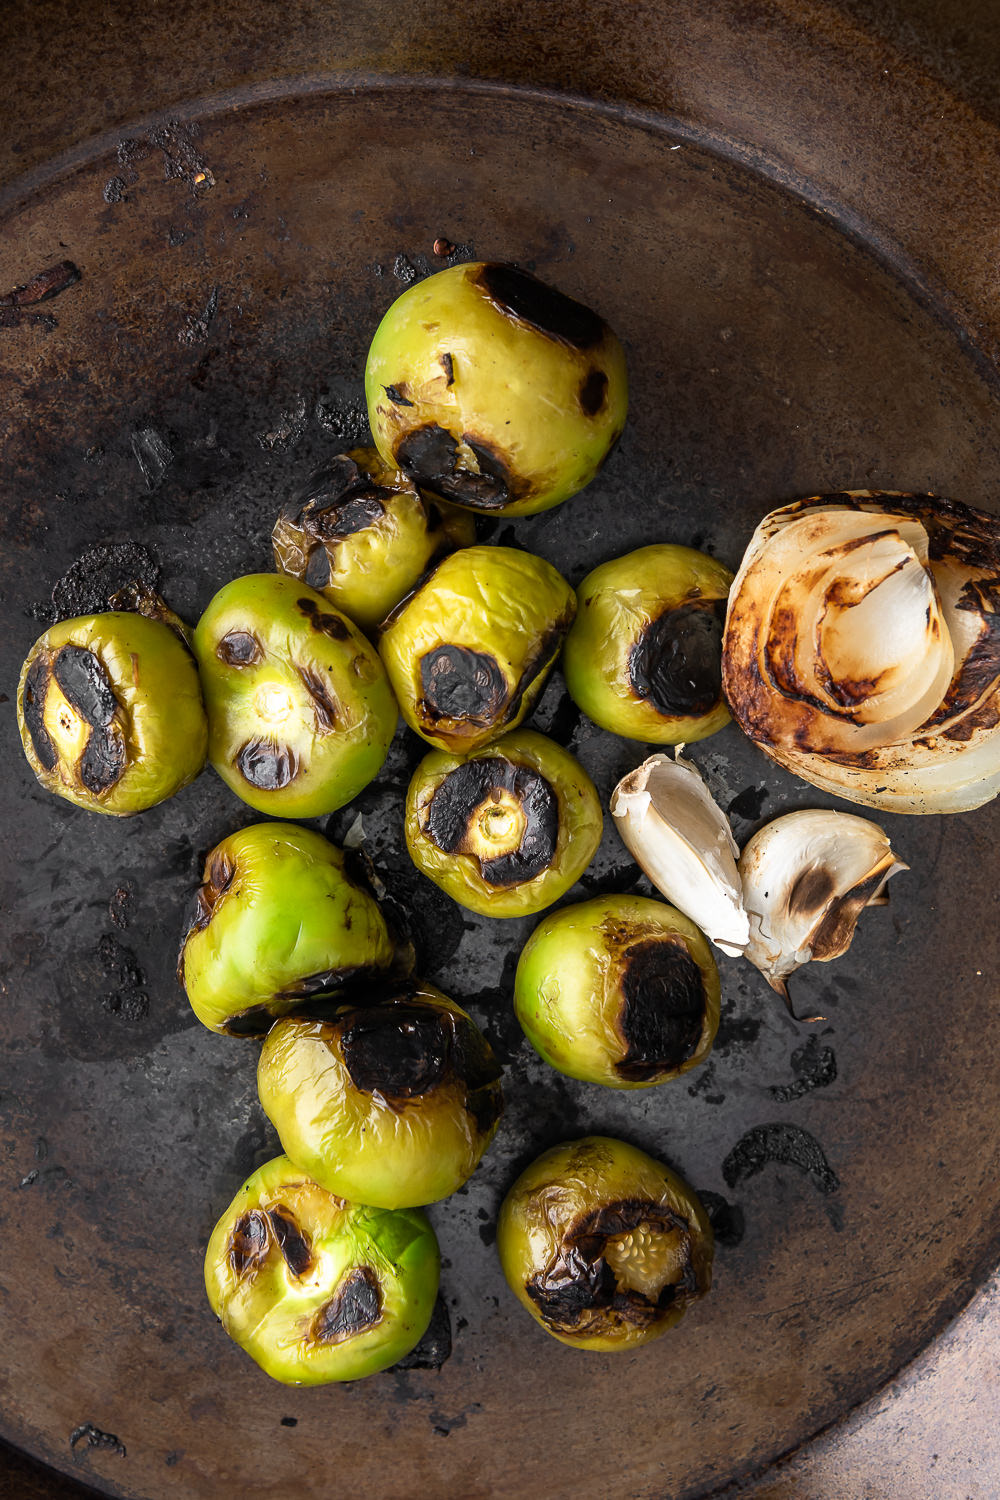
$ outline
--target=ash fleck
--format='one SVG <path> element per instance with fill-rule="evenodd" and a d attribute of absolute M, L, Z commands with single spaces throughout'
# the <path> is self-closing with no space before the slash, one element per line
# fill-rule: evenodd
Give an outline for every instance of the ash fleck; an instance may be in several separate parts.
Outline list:
<path fill-rule="evenodd" d="M 403 254 L 397 254 L 393 266 L 393 273 L 396 278 L 405 285 L 412 284 L 417 278 L 418 272 L 408 257 Z"/>
<path fill-rule="evenodd" d="M 20 1181 L 18 1185 L 21 1188 L 29 1187 L 35 1183 L 39 1176 L 39 1172 L 38 1168 L 32 1168 Z"/>
<path fill-rule="evenodd" d="M 102 1004 L 104 1009 L 126 1021 L 132 1022 L 144 1019 L 149 1012 L 149 999 L 144 990 L 145 976 L 132 950 L 121 943 L 112 934 L 104 934 L 98 942 L 97 955 L 105 974 L 117 980 L 117 988 L 103 997 Z"/>
<path fill-rule="evenodd" d="M 100 1429 L 90 1422 L 85 1422 L 73 1430 L 69 1438 L 69 1446 L 76 1453 L 80 1444 L 86 1443 L 85 1451 L 92 1449 L 112 1451 L 122 1457 L 126 1457 L 126 1448 L 116 1435 Z"/>
<path fill-rule="evenodd" d="M 143 585 L 155 591 L 160 583 L 160 568 L 154 557 L 145 547 L 133 542 L 97 544 L 85 550 L 53 587 L 51 596 L 56 620 L 107 611 L 113 594 L 132 583 Z"/>
<path fill-rule="evenodd" d="M 151 492 L 156 490 L 162 482 L 167 469 L 173 460 L 174 454 L 169 442 L 154 426 L 148 424 L 132 430 L 130 441 L 133 453 L 138 463 L 147 487 Z"/>
<path fill-rule="evenodd" d="M 693 1084 L 689 1085 L 687 1091 L 691 1098 L 703 1097 L 708 1104 L 718 1105 L 724 1103 L 726 1096 L 716 1085 L 714 1064 L 710 1061 L 700 1072 Z"/>
<path fill-rule="evenodd" d="M 769 1087 L 769 1093 L 778 1103 L 787 1103 L 802 1097 L 814 1089 L 828 1086 L 835 1081 L 838 1075 L 835 1054 L 831 1046 L 821 1046 L 818 1037 L 813 1034 L 801 1048 L 795 1050 L 791 1056 L 791 1066 L 797 1077 L 789 1084 Z"/>
<path fill-rule="evenodd" d="M 106 182 L 103 191 L 104 201 L 109 204 L 117 204 L 125 199 L 126 181 L 122 176 L 114 176 Z"/>
<path fill-rule="evenodd" d="M 755 1127 L 744 1134 L 722 1163 L 723 1177 L 730 1188 L 760 1173 L 769 1162 L 792 1165 L 807 1176 L 820 1193 L 828 1195 L 840 1189 L 839 1177 L 830 1166 L 820 1145 L 812 1135 L 800 1127 L 784 1123 L 775 1123 Z"/>
<path fill-rule="evenodd" d="M 131 886 L 126 884 L 118 887 L 115 891 L 109 903 L 109 916 L 116 926 L 123 930 L 129 925 L 134 905 L 134 894 Z"/>
<path fill-rule="evenodd" d="M 261 447 L 268 451 L 278 451 L 294 446 L 304 434 L 307 423 L 307 404 L 306 397 L 300 394 L 294 398 L 293 404 L 280 414 L 273 427 L 267 431 L 257 434 L 257 440 Z"/>
<path fill-rule="evenodd" d="M 220 289 L 217 285 L 212 287 L 204 308 L 200 314 L 188 314 L 184 326 L 178 334 L 179 342 L 191 345 L 204 342 L 208 339 L 210 329 L 218 310 Z"/>

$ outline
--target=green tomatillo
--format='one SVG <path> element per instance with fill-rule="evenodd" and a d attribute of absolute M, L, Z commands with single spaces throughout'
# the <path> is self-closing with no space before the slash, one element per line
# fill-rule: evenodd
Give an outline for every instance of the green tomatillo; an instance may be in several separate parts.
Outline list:
<path fill-rule="evenodd" d="M 671 1170 L 632 1145 L 613 1138 L 594 1136 L 556 1146 L 535 1161 L 519 1178 L 500 1207 L 496 1243 L 504 1274 L 515 1296 L 542 1327 L 558 1340 L 577 1348 L 605 1352 L 630 1350 L 659 1337 L 710 1289 L 714 1239 L 709 1220 L 695 1193 Z"/>
<path fill-rule="evenodd" d="M 283 1015 L 318 993 L 330 993 L 369 974 L 383 972 L 397 961 L 394 944 L 377 901 L 347 874 L 344 854 L 319 833 L 292 824 L 269 822 L 244 828 L 223 840 L 208 856 L 178 960 L 178 976 L 200 1021 L 219 1034 L 258 1035 L 266 1031 L 275 1017 Z"/>
<path fill-rule="evenodd" d="M 524 720 L 540 694 L 575 614 L 577 600 L 569 584 L 553 566 L 533 554 L 501 546 L 474 546 L 450 554 L 388 619 L 380 636 L 379 649 L 406 723 L 431 744 L 459 752 L 488 743 Z"/>
<path fill-rule="evenodd" d="M 586 772 L 569 752 L 537 732 L 521 729 L 464 757 L 436 750 L 424 758 L 413 775 L 407 794 L 405 828 L 407 848 L 418 869 L 460 904 L 473 911 L 496 917 L 525 916 L 542 910 L 560 898 L 586 870 L 602 838 L 603 818 L 598 794 Z"/>
<path fill-rule="evenodd" d="M 627 381 L 624 352 L 617 337 L 597 313 L 510 264 L 470 263 L 450 267 L 410 287 L 389 307 L 372 340 L 364 376 L 369 418 L 375 442 L 386 461 L 403 470 L 424 490 L 479 512 L 529 515 L 559 504 L 590 483 L 624 428 L 627 408 Z"/>
<path fill-rule="evenodd" d="M 721 687 L 721 638 L 732 575 L 723 565 L 695 549 L 671 544 L 648 546 L 598 566 L 578 586 L 578 613 L 566 640 L 562 665 L 571 698 L 596 724 L 615 733 L 649 743 L 668 744 L 697 741 L 719 730 L 730 718 Z"/>
<path fill-rule="evenodd" d="M 475 520 L 469 513 L 443 502 L 423 499 L 410 478 L 385 463 L 374 447 L 332 457 L 311 475 L 305 488 L 284 507 L 273 530 L 272 543 L 277 568 L 311 586 L 368 633 L 372 631 L 416 584 L 435 557 L 475 540 Z"/>
<path fill-rule="evenodd" d="M 209 761 L 233 792 L 251 807 L 274 816 L 317 818 L 348 803 L 379 771 L 396 728 L 397 710 L 380 658 L 357 626 L 314 590 L 294 578 L 276 574 L 254 574 L 231 581 L 214 596 L 197 625 L 195 643 L 209 721 Z"/>
<path fill-rule="evenodd" d="M 206 762 L 207 726 L 197 668 L 191 653 L 168 625 L 132 612 L 111 612 L 65 620 L 51 627 L 34 645 L 22 668 L 17 694 L 17 715 L 25 755 L 42 787 L 85 809 L 120 816 L 141 812 L 170 797 L 197 776 Z"/>
<path fill-rule="evenodd" d="M 323 1004 L 277 1022 L 265 1040 L 258 1064 L 258 1092 L 263 1109 L 275 1126 L 287 1155 L 330 1191 L 392 1209 L 430 1203 L 455 1192 L 473 1172 L 496 1131 L 502 1108 L 501 1069 L 484 1037 L 466 1013 L 429 984 L 412 984 L 369 994 L 361 1004 Z"/>
<path fill-rule="evenodd" d="M 438 1289 L 440 1253 L 432 1227 L 420 1209 L 389 1211 L 349 1202 L 320 1187 L 284 1156 L 261 1166 L 240 1189 L 212 1232 L 205 1259 L 205 1282 L 209 1303 L 229 1336 L 278 1382 L 303 1386 L 358 1379 L 388 1368 L 415 1347 L 429 1324 Z"/>
<path fill-rule="evenodd" d="M 529 1041 L 546 1062 L 568 1076 L 621 1089 L 638 1089 L 661 1083 L 699 1065 L 709 1053 L 718 1027 L 720 1007 L 720 981 L 709 943 L 692 921 L 664 902 L 627 895 L 610 895 L 565 908 L 545 918 L 526 943 L 515 971 L 514 1010 Z"/>

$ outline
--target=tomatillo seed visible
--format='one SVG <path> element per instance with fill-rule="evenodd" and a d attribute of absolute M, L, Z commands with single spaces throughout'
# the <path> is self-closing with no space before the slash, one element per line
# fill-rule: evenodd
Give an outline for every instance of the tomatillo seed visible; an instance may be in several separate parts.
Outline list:
<path fill-rule="evenodd" d="M 514 994 L 515 1012 L 528 1039 L 544 1060 L 568 1076 L 621 1089 L 645 1088 L 671 1079 L 701 1063 L 710 1052 L 719 1023 L 720 981 L 709 943 L 693 922 L 667 903 L 641 897 L 613 894 L 565 908 L 545 918 L 526 943 L 517 966 Z"/>
<path fill-rule="evenodd" d="M 395 960 L 394 946 L 377 901 L 346 874 L 344 854 L 318 833 L 292 824 L 270 822 L 246 827 L 225 839 L 209 853 L 179 956 L 178 975 L 198 1019 L 215 1032 L 237 1035 L 259 1035 L 266 1031 L 275 1017 L 288 1013 L 318 993 L 331 993 L 367 974 L 385 971 Z"/>
<path fill-rule="evenodd" d="M 566 580 L 549 563 L 529 553 L 501 546 L 474 546 L 450 554 L 386 622 L 379 641 L 379 649 L 406 723 L 428 742 L 445 750 L 467 751 L 490 742 L 522 721 L 535 703 L 554 664 L 576 609 L 575 595 Z"/>
<path fill-rule="evenodd" d="M 595 723 L 615 733 L 649 743 L 667 744 L 697 741 L 717 731 L 730 719 L 721 686 L 721 638 L 732 575 L 721 563 L 691 548 L 666 544 L 648 546 L 599 566 L 584 579 L 577 590 L 579 610 L 565 643 L 562 666 L 571 698 Z"/>
<path fill-rule="evenodd" d="M 283 1156 L 261 1166 L 240 1189 L 212 1232 L 204 1262 L 207 1298 L 228 1335 L 273 1378 L 288 1385 L 311 1385 L 362 1378 L 389 1367 L 415 1347 L 429 1324 L 438 1288 L 440 1255 L 433 1229 L 420 1209 L 389 1211 L 349 1202 L 323 1189 Z"/>
<path fill-rule="evenodd" d="M 407 793 L 405 831 L 408 852 L 417 868 L 461 905 L 493 917 L 525 916 L 542 910 L 560 898 L 586 870 L 602 838 L 603 820 L 598 793 L 584 770 L 571 754 L 536 731 L 518 730 L 464 757 L 437 751 L 425 756 L 414 774 Z"/>
<path fill-rule="evenodd" d="M 472 543 L 476 537 L 474 517 L 444 502 L 423 499 L 410 478 L 385 464 L 375 448 L 365 448 L 331 458 L 312 474 L 306 486 L 282 511 L 273 530 L 272 542 L 277 569 L 310 585 L 367 632 L 371 632 L 414 587 L 435 556 Z"/>
<path fill-rule="evenodd" d="M 24 752 L 39 782 L 48 790 L 88 810 L 122 817 L 158 805 L 193 780 L 204 766 L 207 746 L 207 724 L 195 659 L 169 626 L 131 612 L 111 612 L 65 620 L 51 627 L 34 645 L 22 668 L 17 695 L 17 714 Z"/>
<path fill-rule="evenodd" d="M 232 791 L 256 810 L 276 816 L 315 818 L 343 806 L 369 783 L 381 767 L 397 724 L 397 709 L 379 657 L 357 626 L 314 590 L 291 576 L 257 574 L 235 579 L 216 593 L 196 627 L 195 642 L 209 722 L 209 761 Z"/>
<path fill-rule="evenodd" d="M 613 1138 L 592 1136 L 555 1147 L 536 1160 L 519 1178 L 500 1207 L 496 1244 L 504 1274 L 515 1296 L 542 1327 L 560 1341 L 578 1348 L 608 1352 L 632 1349 L 658 1338 L 710 1289 L 714 1239 L 709 1220 L 697 1196 L 677 1174 L 632 1145 Z"/>
<path fill-rule="evenodd" d="M 365 383 L 370 422 L 376 445 L 386 461 L 406 472 L 421 489 L 474 510 L 497 514 L 531 514 L 561 503 L 590 483 L 623 430 L 627 408 L 627 379 L 623 347 L 606 323 L 588 308 L 512 265 L 472 263 L 448 268 L 410 287 L 392 304 L 377 329 L 368 354 Z"/>
<path fill-rule="evenodd" d="M 391 990 L 362 1005 L 322 1005 L 275 1023 L 264 1043 L 258 1065 L 258 1096 L 289 1157 L 330 1190 L 390 1209 L 431 1203 L 456 1191 L 472 1174 L 495 1133 L 502 1109 L 501 1069 L 483 1035 L 465 1012 L 428 984 L 417 984 Z"/>

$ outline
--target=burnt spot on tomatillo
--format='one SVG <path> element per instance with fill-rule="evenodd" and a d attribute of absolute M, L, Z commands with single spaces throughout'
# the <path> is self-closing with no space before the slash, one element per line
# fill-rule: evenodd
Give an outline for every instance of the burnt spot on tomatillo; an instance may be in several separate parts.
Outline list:
<path fill-rule="evenodd" d="M 384 514 L 386 501 L 391 498 L 393 491 L 374 482 L 371 476 L 350 455 L 342 454 L 330 459 L 311 474 L 305 488 L 281 510 L 281 520 L 301 530 L 318 542 L 342 539 L 368 527 Z"/>
<path fill-rule="evenodd" d="M 187 943 L 194 934 L 203 930 L 209 925 L 219 900 L 225 891 L 229 890 L 236 873 L 236 864 L 227 853 L 216 850 L 211 855 L 204 873 L 203 882 L 196 892 L 190 909 L 178 958 L 176 971 L 179 982 L 184 985 L 184 955 Z"/>
<path fill-rule="evenodd" d="M 44 710 L 51 674 L 51 661 L 46 654 L 42 653 L 37 656 L 26 675 L 22 696 L 22 713 L 34 751 L 42 767 L 47 771 L 52 771 L 58 763 L 58 752 L 44 725 Z"/>
<path fill-rule="evenodd" d="M 350 628 L 342 616 L 331 611 L 321 609 L 314 600 L 304 597 L 296 600 L 296 606 L 309 621 L 311 627 L 335 640 L 346 640 L 350 633 Z"/>
<path fill-rule="evenodd" d="M 221 638 L 216 649 L 219 659 L 229 666 L 242 667 L 257 665 L 264 658 L 264 652 L 258 637 L 250 630 L 233 629 Z"/>
<path fill-rule="evenodd" d="M 704 975 L 682 941 L 670 938 L 651 938 L 631 945 L 624 954 L 619 987 L 621 1006 L 616 1022 L 626 1050 L 614 1066 L 617 1073 L 628 1082 L 642 1082 L 655 1079 L 660 1074 L 680 1068 L 696 1052 L 704 1027 L 707 1003 Z"/>
<path fill-rule="evenodd" d="M 342 1342 L 376 1326 L 382 1320 L 382 1292 L 377 1274 L 372 1267 L 366 1265 L 353 1268 L 343 1276 L 333 1295 L 314 1316 L 310 1325 L 310 1336 L 314 1342 L 328 1345 Z"/>
<path fill-rule="evenodd" d="M 254 1275 L 275 1251 L 280 1255 L 291 1273 L 298 1278 L 305 1276 L 314 1266 L 314 1256 L 308 1240 L 291 1212 L 285 1206 L 279 1205 L 269 1210 L 253 1209 L 243 1214 L 233 1226 L 228 1245 L 229 1264 L 235 1276 L 241 1279 Z"/>
<path fill-rule="evenodd" d="M 298 773 L 299 765 L 298 753 L 293 747 L 268 738 L 251 740 L 243 744 L 235 756 L 235 765 L 248 784 L 262 790 L 279 790 L 289 785 Z"/>
<path fill-rule="evenodd" d="M 332 732 L 337 726 L 340 716 L 338 705 L 322 675 L 305 667 L 296 667 L 297 673 L 311 701 L 314 710 L 317 732 L 323 734 Z"/>
<path fill-rule="evenodd" d="M 587 416 L 594 417 L 601 411 L 605 404 L 608 386 L 608 378 L 605 372 L 594 367 L 588 372 L 581 384 L 579 391 L 579 400 L 581 408 Z"/>
<path fill-rule="evenodd" d="M 74 778 L 85 791 L 97 795 L 111 791 L 128 767 L 128 755 L 124 734 L 119 719 L 119 702 L 110 677 L 98 654 L 84 647 L 67 643 L 51 657 L 43 651 L 26 674 L 21 709 L 34 751 L 44 770 L 53 771 L 62 758 L 73 759 Z"/>
<path fill-rule="evenodd" d="M 511 501 L 521 498 L 524 491 L 501 456 L 475 434 L 463 433 L 460 442 L 451 432 L 435 423 L 426 423 L 402 435 L 394 446 L 394 457 L 398 467 L 422 489 L 426 489 L 440 497 L 471 509 L 488 511 L 502 509 Z"/>
<path fill-rule="evenodd" d="M 667 610 L 647 626 L 630 650 L 628 667 L 630 686 L 637 696 L 668 717 L 688 716 L 699 717 L 709 713 L 721 698 L 721 644 L 726 605 L 725 599 L 686 603 Z"/>
<path fill-rule="evenodd" d="M 487 263 L 482 266 L 478 278 L 479 285 L 496 307 L 507 316 L 530 326 L 547 337 L 581 350 L 590 348 L 600 343 L 605 335 L 605 324 L 592 310 L 513 265 L 498 263 Z"/>
<path fill-rule="evenodd" d="M 468 855 L 476 859 L 483 881 L 496 886 L 509 886 L 529 881 L 544 872 L 555 858 L 559 833 L 559 801 L 549 782 L 535 769 L 514 763 L 503 755 L 490 755 L 468 760 L 446 775 L 433 794 L 424 816 L 424 832 L 444 853 Z"/>
<path fill-rule="evenodd" d="M 420 660 L 421 699 L 419 709 L 422 718 L 431 723 L 441 719 L 463 720 L 486 727 L 499 721 L 507 705 L 510 686 L 494 656 L 457 645 L 445 644 L 428 651 Z"/>
<path fill-rule="evenodd" d="M 525 1282 L 525 1289 L 546 1326 L 555 1332 L 591 1336 L 618 1325 L 645 1331 L 669 1311 L 679 1296 L 698 1291 L 698 1278 L 692 1255 L 692 1235 L 687 1221 L 661 1203 L 637 1198 L 607 1203 L 579 1217 L 562 1236 L 557 1256 Z"/>
<path fill-rule="evenodd" d="M 391 1105 L 422 1097 L 451 1082 L 458 1082 L 464 1090 L 466 1103 L 480 1130 L 490 1129 L 500 1115 L 502 1105 L 501 1068 L 484 1037 L 467 1016 L 412 1000 L 361 1008 L 347 1012 L 338 1022 L 341 1055 L 352 1082 L 359 1091 L 379 1096 Z"/>

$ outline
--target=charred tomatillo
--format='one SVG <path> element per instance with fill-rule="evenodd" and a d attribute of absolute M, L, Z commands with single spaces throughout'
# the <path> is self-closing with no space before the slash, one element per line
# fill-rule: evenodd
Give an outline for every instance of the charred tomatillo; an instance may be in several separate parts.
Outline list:
<path fill-rule="evenodd" d="M 189 650 L 168 625 L 131 612 L 112 612 L 65 620 L 49 628 L 35 644 L 22 667 L 17 696 L 18 721 L 25 754 L 39 782 L 48 790 L 88 810 L 121 816 L 137 813 L 167 799 L 199 775 L 206 758 L 207 726 L 196 664 Z"/>
<path fill-rule="evenodd" d="M 256 1036 L 266 1031 L 275 1017 L 286 1013 L 317 993 L 329 993 L 367 974 L 386 970 L 395 961 L 394 945 L 377 901 L 347 874 L 344 854 L 320 834 L 295 825 L 269 822 L 247 827 L 224 839 L 208 856 L 178 960 L 178 975 L 198 1019 L 215 1032 Z"/>
<path fill-rule="evenodd" d="M 428 984 L 413 984 L 370 995 L 363 1004 L 319 1005 L 275 1023 L 264 1043 L 258 1065 L 258 1092 L 263 1109 L 277 1129 L 285 1153 L 330 1191 L 393 1209 L 433 1202 L 456 1191 L 475 1169 L 495 1133 L 502 1109 L 501 1069 L 483 1035 L 464 1011 Z"/>
<path fill-rule="evenodd" d="M 544 1060 L 568 1076 L 621 1089 L 644 1088 L 673 1078 L 702 1062 L 711 1049 L 719 1023 L 720 981 L 708 941 L 691 920 L 664 902 L 627 895 L 598 897 L 547 916 L 527 941 L 517 965 L 514 993 L 515 1012 L 528 1039 Z"/>
<path fill-rule="evenodd" d="M 380 637 L 379 649 L 406 723 L 431 744 L 446 750 L 467 751 L 490 742 L 525 719 L 542 690 L 576 610 L 576 597 L 566 581 L 551 564 L 527 552 L 499 546 L 474 546 L 450 554 L 386 622 Z"/>
<path fill-rule="evenodd" d="M 436 556 L 475 541 L 475 518 L 449 504 L 424 499 L 409 478 L 385 463 L 374 447 L 332 457 L 312 474 L 306 486 L 281 512 L 271 536 L 277 569 L 309 584 L 368 633 L 372 631 L 413 587 Z"/>
<path fill-rule="evenodd" d="M 436 750 L 422 760 L 411 781 L 406 802 L 405 832 L 408 851 L 417 868 L 461 905 L 494 917 L 525 916 L 545 909 L 565 893 L 588 867 L 602 836 L 603 818 L 598 795 L 585 771 L 570 753 L 537 732 L 521 729 L 463 757 Z"/>
<path fill-rule="evenodd" d="M 378 655 L 359 629 L 320 594 L 294 578 L 276 574 L 254 574 L 231 581 L 214 596 L 197 625 L 195 643 L 209 723 L 209 761 L 233 792 L 256 810 L 276 816 L 315 818 L 343 806 L 370 782 L 381 767 L 397 724 L 397 709 Z"/>
<path fill-rule="evenodd" d="M 624 427 L 627 408 L 627 378 L 623 348 L 608 325 L 588 308 L 512 265 L 472 263 L 448 268 L 407 289 L 391 306 L 377 329 L 368 354 L 365 383 L 370 423 L 376 444 L 386 461 L 406 472 L 422 489 L 476 511 L 527 515 L 559 504 L 591 482 Z"/>
<path fill-rule="evenodd" d="M 615 733 L 645 742 L 668 744 L 697 741 L 719 730 L 730 718 L 721 687 L 721 638 L 732 575 L 721 563 L 689 547 L 666 544 L 645 547 L 599 566 L 582 581 L 577 592 L 579 610 L 565 643 L 562 666 L 571 697 L 595 723 Z"/>
<path fill-rule="evenodd" d="M 504 1274 L 515 1296 L 542 1327 L 560 1341 L 577 1348 L 606 1352 L 629 1350 L 659 1337 L 710 1289 L 714 1239 L 708 1218 L 697 1196 L 677 1174 L 632 1145 L 613 1138 L 594 1136 L 556 1146 L 535 1161 L 519 1178 L 500 1207 L 496 1243 Z"/>
<path fill-rule="evenodd" d="M 313 1385 L 365 1377 L 391 1366 L 418 1343 L 429 1323 L 438 1289 L 440 1253 L 433 1229 L 420 1209 L 389 1211 L 346 1201 L 320 1187 L 284 1156 L 260 1167 L 240 1189 L 212 1232 L 205 1259 L 205 1282 L 209 1303 L 229 1336 L 273 1378 L 288 1385 Z"/>

